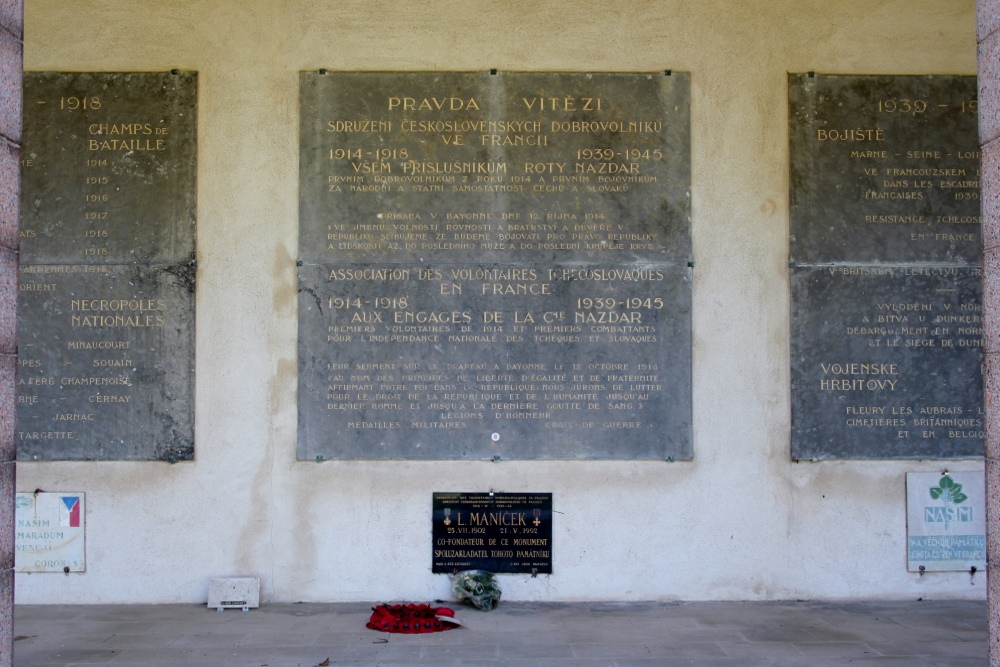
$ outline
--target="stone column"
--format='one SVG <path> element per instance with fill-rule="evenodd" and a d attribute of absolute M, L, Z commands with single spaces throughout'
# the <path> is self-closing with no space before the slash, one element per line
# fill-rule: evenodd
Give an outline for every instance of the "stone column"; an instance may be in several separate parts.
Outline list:
<path fill-rule="evenodd" d="M 990 665 L 1000 667 L 1000 552 L 1000 0 L 977 0 L 978 26 L 977 35 L 978 45 L 979 128 L 980 132 L 983 254 L 984 390 L 987 418 L 986 422 L 987 542 L 988 616 Z"/>
<path fill-rule="evenodd" d="M 23 51 L 23 0 L 0 0 L 0 667 L 10 667 L 13 663 L 15 444 L 14 438 L 15 422 L 16 324 L 19 212 Z"/>

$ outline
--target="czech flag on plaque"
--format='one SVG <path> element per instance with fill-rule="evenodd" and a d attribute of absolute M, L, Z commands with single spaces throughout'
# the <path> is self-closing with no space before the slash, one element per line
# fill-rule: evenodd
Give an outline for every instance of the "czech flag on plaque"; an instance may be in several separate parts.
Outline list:
<path fill-rule="evenodd" d="M 59 507 L 59 525 L 62 527 L 80 527 L 80 511 L 81 505 L 79 496 L 63 496 L 61 499 L 62 503 Z"/>

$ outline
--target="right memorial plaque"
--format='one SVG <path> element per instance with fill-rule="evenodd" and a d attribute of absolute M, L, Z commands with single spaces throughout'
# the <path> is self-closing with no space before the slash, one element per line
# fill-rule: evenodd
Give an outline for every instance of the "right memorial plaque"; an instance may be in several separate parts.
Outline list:
<path fill-rule="evenodd" d="M 976 79 L 968 76 L 830 76 L 809 74 L 789 76 L 792 327 L 792 457 L 798 459 L 968 458 L 983 454 L 979 180 Z"/>

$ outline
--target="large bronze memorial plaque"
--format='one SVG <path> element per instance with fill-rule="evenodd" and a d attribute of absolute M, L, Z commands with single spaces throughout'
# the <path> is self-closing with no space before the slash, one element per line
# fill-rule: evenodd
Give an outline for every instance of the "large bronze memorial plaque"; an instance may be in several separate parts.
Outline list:
<path fill-rule="evenodd" d="M 184 460 L 193 458 L 196 124 L 197 74 L 177 71 L 165 73 L 25 73 L 25 96 L 18 342 L 17 443 L 19 460 Z"/>
<path fill-rule="evenodd" d="M 792 343 L 792 456 L 796 459 L 883 459 L 976 457 L 981 455 L 984 435 L 982 392 L 980 229 L 976 79 L 968 76 L 850 76 L 790 75 L 791 227 Z"/>
<path fill-rule="evenodd" d="M 305 459 L 605 458 L 690 459 L 690 285 L 688 76 L 684 74 L 330 73 L 320 71 L 301 74 L 299 373 L 299 457 Z"/>

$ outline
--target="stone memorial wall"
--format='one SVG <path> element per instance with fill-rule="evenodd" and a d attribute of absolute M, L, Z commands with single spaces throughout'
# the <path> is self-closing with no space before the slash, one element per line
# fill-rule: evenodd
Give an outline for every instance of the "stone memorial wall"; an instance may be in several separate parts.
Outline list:
<path fill-rule="evenodd" d="M 17 447 L 20 460 L 183 460 L 193 458 L 196 128 L 197 74 L 176 71 L 167 73 L 26 73 L 24 84 L 24 132 L 18 340 Z"/>
<path fill-rule="evenodd" d="M 795 74 L 789 77 L 791 161 L 792 409 L 792 456 L 797 459 L 853 458 L 858 459 L 981 457 L 984 434 L 981 372 L 982 349 L 979 184 L 976 79 L 968 76 L 835 76 Z"/>
<path fill-rule="evenodd" d="M 425 73 L 334 73 L 321 70 L 300 75 L 299 459 L 691 458 L 690 223 L 689 78 L 687 74 Z"/>

